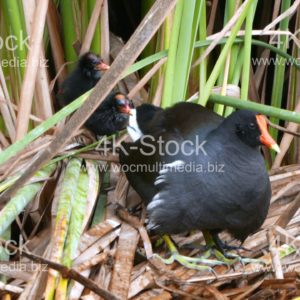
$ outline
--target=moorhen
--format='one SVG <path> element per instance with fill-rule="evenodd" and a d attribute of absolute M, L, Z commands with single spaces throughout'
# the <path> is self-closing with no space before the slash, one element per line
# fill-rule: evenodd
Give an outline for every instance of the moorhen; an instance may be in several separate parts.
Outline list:
<path fill-rule="evenodd" d="M 80 57 L 77 64 L 75 68 L 63 82 L 61 87 L 58 92 L 56 96 L 58 100 L 60 106 L 63 107 L 67 105 L 95 86 L 101 77 L 101 72 L 109 69 L 109 66 L 105 64 L 101 58 L 94 53 L 90 52 L 87 52 Z"/>
<path fill-rule="evenodd" d="M 131 112 L 132 102 L 128 98 L 126 94 L 119 92 L 113 92 L 108 95 L 100 105 L 85 123 L 85 126 L 95 134 L 95 135 L 100 136 L 106 135 L 107 136 L 111 135 L 121 130 L 126 128 Z"/>
<path fill-rule="evenodd" d="M 62 107 L 69 104 L 87 91 L 94 87 L 101 77 L 101 72 L 109 69 L 109 66 L 105 64 L 101 58 L 92 52 L 87 52 L 80 57 L 77 65 L 73 72 L 65 79 L 57 95 L 57 99 Z M 104 100 L 86 122 L 85 126 L 95 134 L 96 136 L 111 135 L 125 128 L 128 123 L 129 115 L 131 112 L 130 107 L 132 107 L 132 103 L 124 93 L 118 92 L 111 92 Z"/>
<path fill-rule="evenodd" d="M 221 262 L 216 260 L 210 261 L 201 258 L 193 258 L 179 255 L 176 248 L 167 234 L 175 234 L 195 230 L 202 230 L 207 245 L 217 257 L 226 263 L 232 263 L 242 259 L 237 255 L 226 253 L 223 245 L 217 234 L 222 231 L 227 231 L 242 242 L 262 225 L 267 215 L 270 202 L 271 192 L 269 178 L 260 148 L 263 144 L 278 152 L 279 148 L 268 132 L 265 117 L 252 111 L 240 110 L 233 113 L 225 119 L 205 108 L 199 105 L 191 103 L 179 103 L 172 107 L 155 113 L 148 126 L 148 135 L 144 135 L 132 144 L 123 142 L 120 153 L 120 162 L 129 182 L 138 193 L 147 206 L 147 212 L 149 220 L 148 229 L 154 229 L 161 233 L 171 252 L 171 258 L 162 260 L 166 263 L 170 263 L 176 260 L 187 267 L 201 270 L 206 269 L 215 272 L 210 267 L 199 265 L 200 262 L 211 263 Z M 129 123 L 138 125 L 138 121 L 129 121 Z M 135 113 L 132 118 L 138 117 Z"/>
<path fill-rule="evenodd" d="M 158 111 L 162 111 L 162 108 L 153 105 L 148 103 L 146 103 L 139 106 L 135 109 L 131 109 L 131 116 L 129 119 L 129 123 L 127 127 L 127 130 L 129 134 L 133 141 L 135 141 L 139 139 L 142 135 L 145 135 L 151 132 L 151 128 L 149 127 L 154 116 Z"/>

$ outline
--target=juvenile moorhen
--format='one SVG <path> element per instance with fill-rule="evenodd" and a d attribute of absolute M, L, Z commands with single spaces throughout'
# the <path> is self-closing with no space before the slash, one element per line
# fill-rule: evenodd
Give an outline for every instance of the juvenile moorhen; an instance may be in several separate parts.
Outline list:
<path fill-rule="evenodd" d="M 61 87 L 58 92 L 56 96 L 61 107 L 68 105 L 70 103 L 86 92 L 94 87 L 101 77 L 101 72 L 109 69 L 109 66 L 105 64 L 101 58 L 94 53 L 90 52 L 87 52 L 80 57 L 77 65 L 75 68 L 63 82 Z"/>
<path fill-rule="evenodd" d="M 109 66 L 105 64 L 101 58 L 92 52 L 87 52 L 79 58 L 77 66 L 74 70 L 64 81 L 61 88 L 57 94 L 57 98 L 61 106 L 65 106 L 95 86 L 101 76 L 101 72 L 109 69 Z M 85 123 L 85 126 L 93 132 L 97 136 L 105 135 L 109 136 L 125 128 L 128 123 L 129 115 L 131 112 L 130 107 L 132 107 L 132 103 L 124 93 L 118 92 L 111 92 L 104 100 L 96 110 Z"/>
<path fill-rule="evenodd" d="M 176 260 L 189 268 L 214 270 L 206 266 L 202 266 L 197 263 L 217 263 L 200 258 L 192 258 L 179 255 L 171 240 L 167 235 L 196 230 L 202 231 L 207 244 L 215 255 L 224 262 L 232 263 L 242 259 L 238 256 L 226 253 L 222 243 L 217 236 L 220 231 L 227 231 L 242 242 L 262 225 L 267 215 L 270 202 L 271 191 L 269 179 L 264 160 L 260 150 L 260 145 L 265 145 L 278 152 L 279 148 L 268 132 L 265 117 L 252 111 L 242 110 L 232 113 L 226 120 L 200 105 L 190 103 L 181 103 L 162 111 L 156 112 L 147 127 L 150 132 L 133 143 L 123 143 L 120 154 L 120 162 L 130 183 L 139 194 L 147 206 L 147 212 L 149 220 L 148 229 L 154 229 L 161 233 L 171 252 L 171 258 L 163 260 L 168 264 Z M 134 120 L 129 122 L 134 125 Z"/>
<path fill-rule="evenodd" d="M 99 136 L 104 135 L 108 136 L 113 134 L 125 128 L 128 124 L 129 116 L 131 113 L 132 102 L 128 98 L 126 94 L 119 92 L 111 92 L 105 99 L 90 117 L 85 123 L 85 126 L 95 134 Z"/>

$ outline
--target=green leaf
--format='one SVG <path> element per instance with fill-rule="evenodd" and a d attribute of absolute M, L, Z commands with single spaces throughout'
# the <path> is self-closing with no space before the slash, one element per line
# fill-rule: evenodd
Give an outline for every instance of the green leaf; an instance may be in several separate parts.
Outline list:
<path fill-rule="evenodd" d="M 26 185 L 19 190 L 16 194 L 5 206 L 0 213 L 0 236 L 4 232 L 22 211 L 25 207 L 34 197 L 40 189 L 42 185 L 42 181 Z M 38 179 L 39 178 L 41 179 L 49 177 L 54 170 L 55 170 L 56 166 L 55 164 L 42 169 L 33 176 Z"/>

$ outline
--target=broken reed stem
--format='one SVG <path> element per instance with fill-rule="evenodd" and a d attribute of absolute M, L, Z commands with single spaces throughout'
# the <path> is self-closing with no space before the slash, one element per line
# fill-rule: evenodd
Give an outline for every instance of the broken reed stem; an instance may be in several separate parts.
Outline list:
<path fill-rule="evenodd" d="M 289 205 L 286 209 L 281 215 L 276 222 L 275 225 L 279 226 L 283 228 L 287 228 L 286 227 L 297 211 L 300 205 L 300 193 L 298 193 L 298 194 L 295 198 Z"/>
<path fill-rule="evenodd" d="M 281 264 L 278 251 L 276 244 L 276 237 L 274 233 L 273 228 L 270 228 L 267 233 L 267 236 L 269 244 L 269 248 L 272 260 L 272 265 L 275 272 L 275 277 L 278 279 L 283 279 L 283 273 Z"/>

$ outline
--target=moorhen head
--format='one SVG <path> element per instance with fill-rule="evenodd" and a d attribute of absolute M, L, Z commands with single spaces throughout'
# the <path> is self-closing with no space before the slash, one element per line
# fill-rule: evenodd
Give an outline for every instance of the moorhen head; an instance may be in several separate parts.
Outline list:
<path fill-rule="evenodd" d="M 135 109 L 131 109 L 131 115 L 129 119 L 129 123 L 127 127 L 127 130 L 129 134 L 133 141 L 135 141 L 139 139 L 142 135 L 145 135 L 151 132 L 151 128 L 149 127 L 151 123 L 152 120 L 157 112 L 162 111 L 162 108 L 153 105 L 148 103 L 146 103 L 139 106 Z"/>
<path fill-rule="evenodd" d="M 109 66 L 104 63 L 100 56 L 92 52 L 88 52 L 84 54 L 79 58 L 78 66 L 79 68 L 85 76 L 90 78 L 94 80 L 99 80 L 101 73 L 101 71 L 105 71 L 109 69 Z"/>
<path fill-rule="evenodd" d="M 63 83 L 57 94 L 57 98 L 59 103 L 61 107 L 65 106 L 89 90 L 94 87 L 101 77 L 102 72 L 108 70 L 109 66 L 105 64 L 101 58 L 96 54 L 91 52 L 87 52 L 80 57 L 76 67 L 66 78 Z"/>
<path fill-rule="evenodd" d="M 128 98 L 126 94 L 119 92 L 113 92 L 108 95 L 86 122 L 85 126 L 95 134 L 100 136 L 105 135 L 109 136 L 121 130 L 126 128 L 133 105 L 131 101 Z"/>
<path fill-rule="evenodd" d="M 120 165 L 125 165 L 126 175 L 130 183 L 139 194 L 147 205 L 147 212 L 149 219 L 148 228 L 156 230 L 164 234 L 172 234 L 195 230 L 203 231 L 205 237 L 209 234 L 219 252 L 224 253 L 217 234 L 222 231 L 227 231 L 242 242 L 262 225 L 267 215 L 270 202 L 271 192 L 270 183 L 264 160 L 259 146 L 264 145 L 279 152 L 279 148 L 268 132 L 265 117 L 252 111 L 242 110 L 232 113 L 228 118 L 224 119 L 207 109 L 199 105 L 191 103 L 179 103 L 172 107 L 156 113 L 148 126 L 150 138 L 145 135 L 133 143 L 123 143 L 120 155 Z M 141 170 L 137 167 L 141 164 L 148 167 L 148 171 Z M 160 171 L 156 168 L 161 165 Z M 166 240 L 169 245 L 171 240 Z"/>

